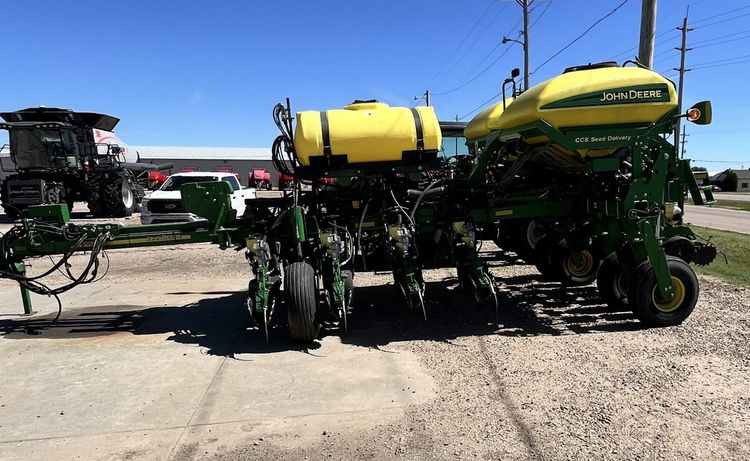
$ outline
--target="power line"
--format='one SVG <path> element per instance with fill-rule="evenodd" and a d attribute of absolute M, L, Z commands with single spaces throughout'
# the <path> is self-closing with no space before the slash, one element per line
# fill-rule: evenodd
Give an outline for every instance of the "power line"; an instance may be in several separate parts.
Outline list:
<path fill-rule="evenodd" d="M 731 10 L 711 16 L 694 21 L 694 24 L 702 23 L 708 20 L 727 15 L 732 13 L 750 8 L 750 6 L 744 6 Z M 614 55 L 612 58 L 616 60 L 629 54 L 638 49 L 636 45 Z M 656 40 L 676 31 L 677 29 L 671 28 L 658 35 L 654 38 Z M 666 17 L 671 17 L 679 11 L 676 11 Z M 709 25 L 703 25 L 705 26 L 695 27 L 698 28 L 703 27 Z"/>
<path fill-rule="evenodd" d="M 750 5 L 742 7 L 741 7 L 711 16 L 701 19 L 694 21 L 693 24 L 697 24 L 708 20 L 727 15 L 732 13 L 750 8 Z"/>
<path fill-rule="evenodd" d="M 743 59 L 750 58 L 750 54 L 746 55 L 740 56 L 738 56 L 711 61 L 700 63 L 694 65 L 695 67 L 707 65 L 720 63 L 728 61 L 733 61 L 739 59 Z"/>
<path fill-rule="evenodd" d="M 692 70 L 702 70 L 723 67 L 739 64 L 743 63 L 750 62 L 750 59 L 746 59 L 734 62 L 729 62 L 721 64 L 710 65 L 698 67 L 692 67 Z"/>
<path fill-rule="evenodd" d="M 693 43 L 696 45 L 699 45 L 704 43 L 711 42 L 717 40 L 735 36 L 747 33 L 750 33 L 750 29 L 745 30 L 721 36 L 714 37 L 704 40 Z"/>
<path fill-rule="evenodd" d="M 466 82 L 459 86 L 445 92 L 437 93 L 433 93 L 433 96 L 437 96 L 446 95 L 454 92 L 468 85 L 476 80 L 490 69 L 503 57 L 504 57 L 513 45 L 512 45 L 507 48 L 494 60 L 480 72 Z"/>
<path fill-rule="evenodd" d="M 513 41 L 510 46 L 504 50 L 501 54 L 480 72 L 469 78 L 469 80 L 449 90 L 441 92 L 432 92 L 433 96 L 441 96 L 453 93 L 465 87 L 476 80 L 496 64 L 501 58 L 507 54 L 511 47 L 515 45 Z M 502 44 L 502 42 L 498 42 L 493 49 L 468 72 L 464 77 L 469 77 L 478 66 L 483 62 Z M 510 35 L 512 31 L 518 27 L 521 21 L 519 20 L 510 30 L 506 35 Z"/>
<path fill-rule="evenodd" d="M 472 43 L 468 46 L 457 60 L 453 64 L 449 69 L 443 76 L 443 77 L 436 82 L 436 86 L 440 84 L 447 76 L 449 76 L 458 65 L 474 47 L 477 43 L 484 35 L 490 27 L 500 16 L 507 7 L 509 3 L 505 3 L 492 20 L 487 23 L 481 33 L 478 34 Z"/>
<path fill-rule="evenodd" d="M 638 46 L 634 46 L 613 56 L 613 59 L 617 59 L 622 56 L 626 56 L 634 51 L 638 50 Z M 669 34 L 669 33 L 673 33 L 677 30 L 672 28 L 660 34 L 656 35 L 655 40 L 657 40 Z"/>
<path fill-rule="evenodd" d="M 475 70 L 480 67 L 481 64 L 487 61 L 487 60 L 502 44 L 502 42 L 498 42 L 482 59 L 478 61 L 476 65 L 468 72 L 464 76 L 463 78 L 470 78 L 471 75 L 473 75 Z M 516 29 L 521 25 L 522 18 L 515 23 L 505 35 L 506 36 L 511 35 L 512 31 Z M 453 92 L 452 90 L 450 91 L 446 91 L 440 94 L 447 94 Z"/>
<path fill-rule="evenodd" d="M 539 20 L 543 17 L 553 0 L 548 0 L 544 8 L 537 18 L 532 23 L 530 27 L 533 28 Z"/>
<path fill-rule="evenodd" d="M 479 17 L 472 27 L 468 30 L 466 34 L 454 50 L 446 61 L 444 61 L 443 65 L 440 69 L 427 83 L 427 87 L 440 75 L 451 60 L 473 32 L 478 25 L 495 2 L 495 0 L 490 0 L 490 2 L 485 10 L 481 13 Z"/>
<path fill-rule="evenodd" d="M 744 14 L 735 16 L 710 23 L 701 25 L 694 28 L 695 29 L 699 29 L 712 26 L 715 25 L 720 24 L 740 18 L 748 16 L 750 16 L 750 12 Z"/>
<path fill-rule="evenodd" d="M 692 49 L 697 49 L 714 46 L 733 42 L 750 38 L 750 35 L 746 35 L 746 36 L 734 38 L 735 39 L 726 40 L 718 42 L 705 44 L 692 47 L 694 48 Z"/>
<path fill-rule="evenodd" d="M 535 73 L 542 67 L 551 61 L 558 56 L 563 52 L 582 38 L 589 32 L 597 25 L 615 13 L 626 4 L 630 0 L 623 0 L 620 4 L 607 14 L 596 21 L 590 26 L 581 34 L 545 61 L 532 72 Z"/>
<path fill-rule="evenodd" d="M 466 117 L 483 108 L 497 98 L 501 96 L 502 96 L 502 90 L 501 92 L 495 95 L 472 110 L 464 115 L 460 117 L 460 119 L 464 119 Z"/>

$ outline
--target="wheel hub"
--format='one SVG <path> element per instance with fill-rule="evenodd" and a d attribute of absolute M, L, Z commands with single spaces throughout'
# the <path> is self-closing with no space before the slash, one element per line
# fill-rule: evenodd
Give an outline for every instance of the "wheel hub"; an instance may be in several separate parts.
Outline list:
<path fill-rule="evenodd" d="M 132 191 L 127 181 L 128 180 L 123 180 L 121 188 L 121 194 L 123 203 L 126 208 L 131 208 L 133 204 L 134 200 L 134 196 Z"/>
<path fill-rule="evenodd" d="M 593 268 L 594 264 L 594 259 L 592 254 L 587 250 L 583 250 L 578 254 L 578 258 L 569 257 L 567 260 L 567 269 L 570 274 L 577 277 L 583 277 L 589 274 Z"/>
<path fill-rule="evenodd" d="M 672 276 L 671 278 L 675 293 L 671 300 L 663 301 L 660 294 L 659 295 L 658 285 L 653 288 L 652 295 L 652 301 L 657 309 L 662 312 L 667 313 L 673 312 L 681 306 L 685 299 L 686 293 L 685 285 L 678 277 Z"/>

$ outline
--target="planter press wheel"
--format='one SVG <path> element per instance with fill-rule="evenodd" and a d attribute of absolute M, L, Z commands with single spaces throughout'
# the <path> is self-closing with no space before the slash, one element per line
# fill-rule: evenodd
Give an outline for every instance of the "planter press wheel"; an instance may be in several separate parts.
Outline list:
<path fill-rule="evenodd" d="M 616 253 L 612 253 L 603 260 L 598 273 L 596 281 L 598 290 L 600 295 L 611 311 L 630 311 L 629 302 L 630 290 L 623 280 L 623 268 L 618 258 Z"/>
<path fill-rule="evenodd" d="M 269 298 L 269 306 L 263 309 L 261 313 L 257 312 L 255 305 L 255 295 L 257 291 L 258 282 L 255 278 L 249 282 L 248 291 L 247 307 L 251 316 L 258 326 L 263 329 L 265 339 L 267 344 L 269 341 L 269 330 L 271 321 L 280 293 L 280 279 L 277 275 L 272 278 L 272 286 Z"/>
<path fill-rule="evenodd" d="M 304 262 L 296 262 L 289 265 L 286 270 L 284 286 L 287 298 L 287 308 L 289 332 L 292 339 L 302 342 L 312 342 L 317 338 L 320 331 L 320 324 L 317 318 L 317 287 L 314 268 L 309 264 Z"/>
<path fill-rule="evenodd" d="M 420 308 L 423 315 L 424 320 L 427 320 L 426 307 L 424 302 L 424 298 L 423 294 L 424 290 L 424 284 L 420 281 L 420 288 L 415 295 L 410 295 L 409 292 L 408 287 L 404 285 L 405 284 L 399 281 L 398 280 L 397 284 L 399 292 L 407 304 L 408 310 L 415 310 L 416 308 Z"/>
<path fill-rule="evenodd" d="M 696 306 L 699 293 L 699 285 L 696 274 L 685 261 L 673 256 L 667 256 L 667 261 L 674 289 L 674 296 L 670 299 L 663 299 L 659 292 L 654 270 L 650 262 L 646 261 L 639 266 L 634 277 L 632 300 L 633 312 L 641 321 L 649 326 L 658 327 L 663 327 L 681 324 L 692 312 Z"/>

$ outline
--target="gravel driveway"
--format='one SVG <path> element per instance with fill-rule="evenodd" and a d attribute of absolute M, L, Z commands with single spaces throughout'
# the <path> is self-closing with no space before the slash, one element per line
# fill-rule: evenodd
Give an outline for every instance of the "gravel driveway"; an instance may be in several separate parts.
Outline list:
<path fill-rule="evenodd" d="M 609 312 L 601 303 L 594 287 L 564 288 L 557 284 L 538 281 L 535 269 L 500 258 L 490 263 L 500 289 L 500 326 L 491 324 L 492 312 L 459 291 L 453 269 L 426 271 L 428 320 L 398 307 L 389 274 L 358 273 L 349 334 L 343 338 L 325 337 L 318 352 L 352 377 L 362 351 L 387 358 L 409 357 L 415 360 L 385 373 L 403 373 L 404 369 L 432 378 L 428 397 L 409 400 L 398 412 L 368 411 L 331 413 L 318 410 L 296 418 L 273 414 L 273 407 L 289 409 L 286 393 L 274 393 L 270 401 L 242 395 L 242 382 L 230 381 L 232 392 L 219 387 L 207 394 L 216 401 L 238 398 L 249 412 L 261 403 L 272 412 L 262 419 L 212 420 L 193 427 L 189 421 L 167 455 L 156 455 L 156 444 L 141 443 L 138 450 L 112 452 L 112 446 L 130 446 L 144 434 L 112 430 L 88 452 L 73 451 L 84 459 L 209 459 L 217 460 L 356 459 L 539 459 L 550 460 L 611 459 L 750 459 L 750 322 L 748 290 L 708 277 L 700 277 L 702 293 L 694 314 L 680 327 L 645 329 L 627 312 Z M 244 309 L 241 280 L 227 305 L 214 303 L 211 313 L 170 326 L 168 313 L 152 331 L 117 318 L 117 305 L 126 304 L 128 320 L 153 321 L 149 315 L 170 296 L 199 303 L 201 290 L 222 289 L 230 277 L 240 279 L 249 272 L 242 256 L 204 244 L 191 247 L 111 251 L 112 269 L 90 298 L 65 302 L 68 316 L 53 338 L 25 336 L 17 318 L 2 320 L 8 339 L 0 340 L 0 351 L 7 363 L 16 353 L 25 355 L 26 369 L 13 372 L 32 376 L 42 355 L 30 353 L 48 342 L 55 353 L 92 354 L 136 350 L 157 361 L 166 342 L 176 341 L 168 351 L 198 364 L 217 356 L 252 377 L 260 360 L 273 364 L 294 350 L 281 325 L 274 329 L 269 347 L 260 343 L 258 330 L 241 333 L 248 339 L 230 342 L 220 323 Z M 116 325 L 113 343 L 91 337 L 65 340 L 68 325 L 81 326 L 89 304 L 107 312 L 107 325 Z M 339 376 L 335 368 L 326 369 L 320 390 L 308 387 L 309 398 L 324 394 L 345 409 L 356 388 L 331 391 Z M 0 451 L 7 450 L 5 459 L 46 459 L 38 453 L 52 453 L 48 459 L 62 459 L 64 451 L 34 452 L 11 437 L 0 443 Z M 28 417 L 31 424 L 45 424 L 41 420 L 0 410 L 0 435 Z M 139 287 L 138 298 L 113 296 L 116 287 L 130 284 Z M 61 384 L 56 399 L 62 405 L 75 394 Z M 61 450 L 74 439 L 54 439 L 54 450 Z M 183 448 L 181 444 L 200 429 L 204 435 Z M 103 412 L 102 429 L 118 416 Z M 6 407 L 9 390 L 0 390 L 0 402 Z M 369 375 L 358 382 L 380 387 Z M 405 385 L 396 390 L 406 394 L 418 391 Z M 24 388 L 27 396 L 44 392 L 40 389 Z M 203 411 L 194 410 L 185 401 L 186 410 L 202 416 Z M 201 346 L 210 355 L 189 352 Z M 155 375 L 154 383 L 173 378 Z M 56 358 L 55 366 L 64 367 L 66 361 Z M 0 287 L 14 294 L 6 281 Z M 242 349 L 250 340 L 256 349 Z M 154 409 L 168 404 L 154 400 Z M 495 260 L 492 250 L 482 256 Z M 42 437 L 37 444 L 53 444 Z M 76 378 L 75 387 L 88 379 Z M 278 387 L 274 380 L 262 385 Z M 304 383 L 304 373 L 295 380 Z"/>

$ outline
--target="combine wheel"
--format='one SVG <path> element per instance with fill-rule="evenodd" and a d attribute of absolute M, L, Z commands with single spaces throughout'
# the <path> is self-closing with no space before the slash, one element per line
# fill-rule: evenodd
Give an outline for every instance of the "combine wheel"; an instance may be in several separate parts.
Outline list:
<path fill-rule="evenodd" d="M 297 262 L 288 265 L 285 275 L 285 288 L 288 303 L 287 307 L 290 336 L 295 340 L 303 342 L 313 342 L 317 337 L 321 327 L 316 316 L 317 306 L 317 288 L 314 268 L 310 264 L 303 262 Z"/>
<path fill-rule="evenodd" d="M 111 180 L 104 183 L 102 189 L 101 198 L 104 211 L 109 217 L 126 217 L 132 215 L 137 205 L 135 194 L 127 176 L 120 174 L 112 175 Z"/>
<path fill-rule="evenodd" d="M 596 281 L 598 290 L 602 298 L 612 311 L 618 311 L 629 310 L 628 306 L 629 302 L 628 297 L 629 293 L 629 289 L 623 282 L 623 269 L 616 253 L 612 253 L 604 259 L 599 269 Z"/>
<path fill-rule="evenodd" d="M 659 292 L 654 271 L 650 262 L 645 262 L 635 271 L 633 289 L 633 311 L 640 320 L 650 326 L 663 327 L 681 324 L 693 311 L 697 302 L 699 291 L 699 285 L 696 275 L 689 265 L 679 258 L 672 256 L 667 256 L 667 262 L 676 294 L 670 300 L 664 300 Z"/>

